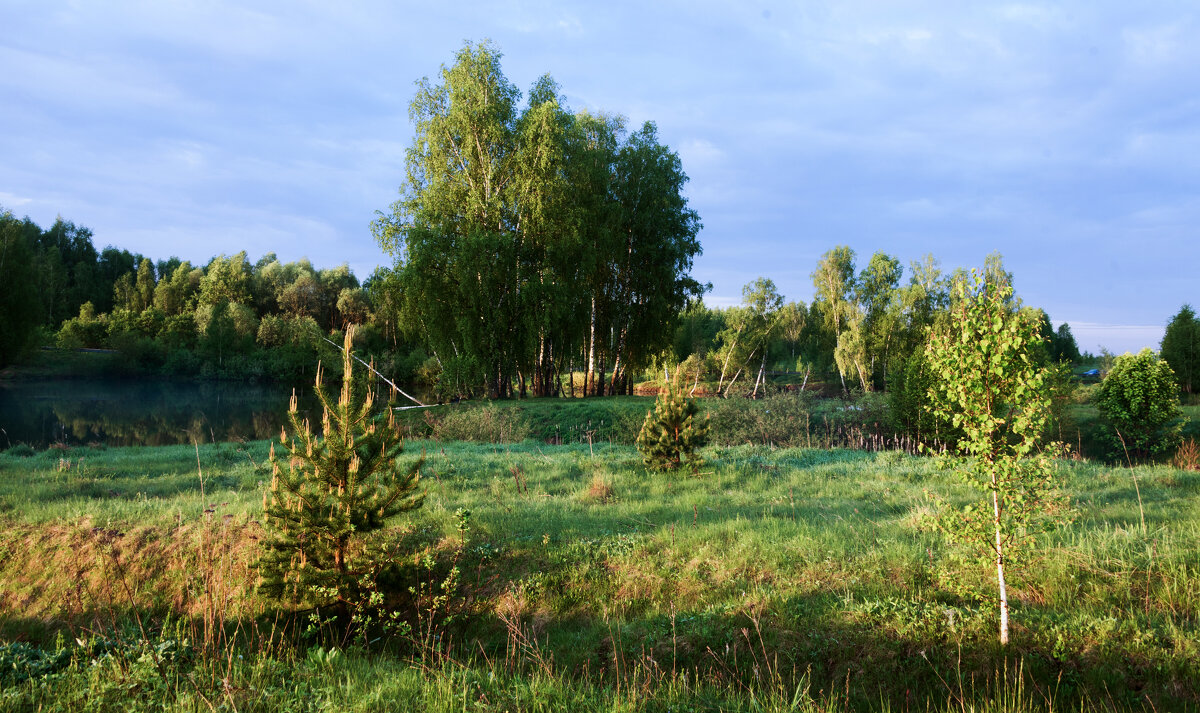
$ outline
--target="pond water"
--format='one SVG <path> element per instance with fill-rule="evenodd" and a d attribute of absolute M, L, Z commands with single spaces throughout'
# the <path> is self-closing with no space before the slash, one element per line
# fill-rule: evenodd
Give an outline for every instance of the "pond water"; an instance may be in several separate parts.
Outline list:
<path fill-rule="evenodd" d="M 0 451 L 23 442 L 39 450 L 55 443 L 78 445 L 100 443 L 112 446 L 163 445 L 276 437 L 287 420 L 286 413 L 291 392 L 290 386 L 217 382 L 196 383 L 153 380 L 107 380 L 71 379 L 0 382 Z M 314 422 L 319 422 L 319 406 L 310 386 L 297 387 L 302 412 L 315 414 Z"/>

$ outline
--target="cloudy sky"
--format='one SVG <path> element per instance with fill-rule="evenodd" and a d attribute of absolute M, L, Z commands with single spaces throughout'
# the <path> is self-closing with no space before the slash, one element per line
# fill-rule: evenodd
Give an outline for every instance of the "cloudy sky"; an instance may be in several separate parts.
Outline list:
<path fill-rule="evenodd" d="M 98 246 L 111 244 L 159 258 L 175 255 L 197 262 L 246 249 L 252 260 L 271 250 L 287 261 L 306 256 L 321 267 L 347 262 L 361 279 L 389 259 L 374 243 L 367 224 L 395 198 L 412 132 L 406 112 L 417 78 L 435 75 L 465 42 L 490 38 L 504 51 L 504 74 L 521 89 L 548 71 L 560 84 L 572 108 L 623 114 L 635 125 L 653 119 L 691 178 L 688 197 L 704 223 L 694 276 L 713 285 L 709 304 L 734 304 L 745 282 L 770 276 L 788 299 L 811 299 L 811 272 L 822 253 L 840 243 L 854 248 L 862 266 L 876 250 L 910 261 L 931 253 L 947 268 L 982 265 L 986 255 L 999 250 L 1025 301 L 1070 324 L 1084 350 L 1156 348 L 1165 324 L 1184 302 L 1200 303 L 1200 22 L 1194 3 L 1069 2 L 1038 4 L 931 2 L 481 2 L 295 2 L 2 0 L 0 9 L 0 206 L 48 227 L 58 215 L 93 229 Z"/>

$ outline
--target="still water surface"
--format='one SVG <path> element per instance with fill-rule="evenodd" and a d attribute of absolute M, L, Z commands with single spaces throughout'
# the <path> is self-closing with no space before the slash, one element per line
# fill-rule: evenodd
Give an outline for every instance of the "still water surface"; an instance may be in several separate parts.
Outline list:
<path fill-rule="evenodd" d="M 41 450 L 56 442 L 74 446 L 100 442 L 111 446 L 159 445 L 276 437 L 285 420 L 292 387 L 275 384 L 203 383 L 139 380 L 127 381 L 72 379 L 0 382 L 0 450 L 22 442 Z M 310 387 L 299 387 L 301 411 L 320 414 Z"/>

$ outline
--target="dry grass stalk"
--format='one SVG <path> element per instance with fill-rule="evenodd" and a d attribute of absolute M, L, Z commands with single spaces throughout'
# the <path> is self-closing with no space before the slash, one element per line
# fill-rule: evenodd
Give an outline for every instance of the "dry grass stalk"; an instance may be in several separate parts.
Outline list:
<path fill-rule="evenodd" d="M 1195 471 L 1200 470 L 1200 446 L 1198 446 L 1194 438 L 1189 438 L 1181 443 L 1172 461 L 1172 465 L 1178 469 Z"/>

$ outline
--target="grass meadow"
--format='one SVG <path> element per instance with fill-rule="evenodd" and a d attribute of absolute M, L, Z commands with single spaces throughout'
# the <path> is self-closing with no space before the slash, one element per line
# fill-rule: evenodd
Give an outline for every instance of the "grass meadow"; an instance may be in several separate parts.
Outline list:
<path fill-rule="evenodd" d="M 937 460 L 888 451 L 742 445 L 708 447 L 699 473 L 647 474 L 633 447 L 593 440 L 592 444 L 407 442 L 408 457 L 424 457 L 425 505 L 387 534 L 400 553 L 389 600 L 405 614 L 405 626 L 342 639 L 304 617 L 279 611 L 255 594 L 253 562 L 258 541 L 269 445 L 259 442 L 144 448 L 83 448 L 0 454 L 0 710 L 473 711 L 885 711 L 1200 710 L 1200 473 L 1162 466 L 1118 468 L 1081 461 L 1060 462 L 1060 484 L 1072 502 L 1072 521 L 1044 535 L 1013 577 L 1013 643 L 999 650 L 993 569 L 971 551 L 950 547 L 926 522 L 936 496 L 958 502 L 974 497 Z"/>

